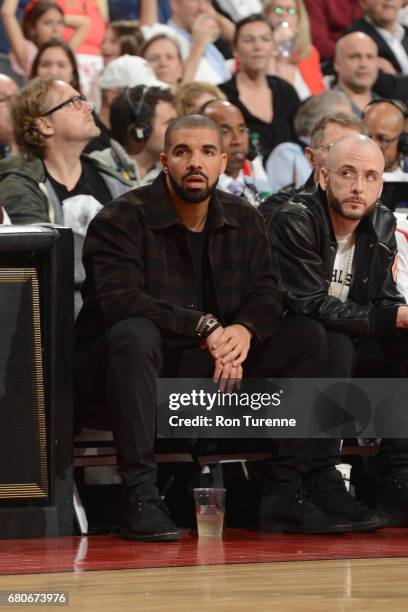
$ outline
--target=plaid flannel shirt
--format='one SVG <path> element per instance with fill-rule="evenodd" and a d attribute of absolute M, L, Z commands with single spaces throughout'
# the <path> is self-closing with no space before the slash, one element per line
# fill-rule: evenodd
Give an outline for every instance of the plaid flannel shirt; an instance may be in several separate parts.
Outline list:
<path fill-rule="evenodd" d="M 179 220 L 169 198 L 163 173 L 152 184 L 128 192 L 104 207 L 90 223 L 84 246 L 83 257 L 86 279 L 82 289 L 84 303 L 76 324 L 77 346 L 82 346 L 114 324 L 130 317 L 144 317 L 155 323 L 161 331 L 164 339 L 173 347 L 182 346 L 185 341 L 194 339 L 196 326 L 203 313 L 195 306 L 196 286 L 193 259 L 189 247 L 187 229 Z M 211 299 L 218 305 L 218 312 L 214 312 L 224 325 L 240 323 L 248 327 L 261 342 L 272 334 L 282 313 L 281 298 L 262 216 L 245 200 L 216 189 L 210 201 L 207 223 L 209 233 L 208 246 L 209 267 L 215 294 Z"/>

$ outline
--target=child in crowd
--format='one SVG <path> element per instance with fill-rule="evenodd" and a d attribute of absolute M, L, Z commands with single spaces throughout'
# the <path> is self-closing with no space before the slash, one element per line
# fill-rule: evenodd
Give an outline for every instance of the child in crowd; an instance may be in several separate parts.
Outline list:
<path fill-rule="evenodd" d="M 87 17 L 82 15 L 64 15 L 63 11 L 56 3 L 49 0 L 31 0 L 25 8 L 21 23 L 17 20 L 16 13 L 19 0 L 4 0 L 0 13 L 9 42 L 11 50 L 10 55 L 11 65 L 15 73 L 19 75 L 28 76 L 31 71 L 32 64 L 39 48 L 45 43 L 52 39 L 63 39 L 64 26 L 72 27 L 73 31 L 68 44 L 73 50 L 77 49 L 84 39 L 88 30 L 89 21 Z"/>

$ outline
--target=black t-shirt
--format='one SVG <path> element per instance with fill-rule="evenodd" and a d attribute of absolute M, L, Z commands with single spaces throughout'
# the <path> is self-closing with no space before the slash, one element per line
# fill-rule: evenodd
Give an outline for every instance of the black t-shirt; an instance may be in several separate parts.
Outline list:
<path fill-rule="evenodd" d="M 76 288 L 80 286 L 85 277 L 82 261 L 82 253 L 83 241 L 90 222 L 103 207 L 112 200 L 111 194 L 103 179 L 91 162 L 81 159 L 82 173 L 77 183 L 72 190 L 68 190 L 65 185 L 58 182 L 46 171 L 46 175 L 52 186 L 63 209 L 63 223 L 72 229 L 74 236 L 75 280 Z M 81 303 L 78 292 L 75 296 L 75 312 L 79 310 Z"/>
<path fill-rule="evenodd" d="M 90 162 L 82 159 L 82 173 L 76 185 L 72 190 L 68 190 L 65 186 L 54 179 L 46 169 L 46 174 L 52 185 L 62 206 L 69 199 L 83 195 L 93 196 L 102 207 L 112 200 L 112 197 L 107 186 L 97 170 Z"/>
<path fill-rule="evenodd" d="M 272 150 L 279 144 L 283 142 L 298 140 L 293 125 L 293 120 L 300 104 L 299 98 L 293 86 L 282 78 L 273 76 L 267 76 L 267 81 L 273 97 L 273 117 L 271 122 L 266 122 L 258 117 L 253 115 L 249 109 L 241 102 L 237 86 L 236 75 L 233 78 L 219 86 L 230 102 L 237 106 L 242 112 L 247 127 L 250 131 L 252 145 L 259 149 L 265 163 Z M 255 141 L 258 141 L 258 146 L 255 145 Z"/>
<path fill-rule="evenodd" d="M 209 276 L 208 253 L 208 231 L 205 227 L 204 230 L 200 232 L 195 232 L 187 229 L 190 248 L 193 259 L 196 283 L 197 290 L 196 293 L 196 304 L 197 310 L 207 311 L 207 299 L 209 292 Z"/>

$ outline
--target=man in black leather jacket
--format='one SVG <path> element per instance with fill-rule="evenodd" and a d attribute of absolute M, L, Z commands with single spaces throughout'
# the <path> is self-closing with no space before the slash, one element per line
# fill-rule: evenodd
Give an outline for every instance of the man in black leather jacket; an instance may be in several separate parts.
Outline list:
<path fill-rule="evenodd" d="M 380 149 L 371 139 L 361 135 L 351 134 L 334 143 L 328 154 L 327 165 L 320 170 L 320 181 L 316 189 L 297 193 L 291 200 L 277 207 L 267 222 L 273 250 L 278 261 L 284 302 L 289 315 L 308 315 L 320 322 L 327 332 L 330 375 L 338 379 L 353 376 L 361 347 L 368 337 L 389 367 L 388 375 L 406 375 L 408 368 L 408 336 L 401 335 L 401 330 L 408 327 L 408 307 L 396 288 L 392 275 L 396 249 L 394 236 L 395 224 L 391 213 L 377 201 L 381 193 L 384 162 Z M 311 460 L 310 471 L 305 483 L 314 500 L 327 511 L 333 506 L 344 516 L 353 519 L 353 515 L 362 517 L 364 510 L 344 490 L 334 467 L 339 455 L 339 440 L 318 440 Z M 376 508 L 387 514 L 388 524 L 408 525 L 408 440 L 383 440 L 382 447 L 386 469 L 378 489 Z"/>
<path fill-rule="evenodd" d="M 310 146 L 305 147 L 305 154 L 311 166 L 311 173 L 308 179 L 304 185 L 297 189 L 283 190 L 272 195 L 261 203 L 258 209 L 266 218 L 274 212 L 275 207 L 292 198 L 292 196 L 306 189 L 311 189 L 318 183 L 320 170 L 321 167 L 326 164 L 328 152 L 335 141 L 351 133 L 368 134 L 367 129 L 362 121 L 353 114 L 339 111 L 328 115 L 324 115 L 314 126 L 311 132 L 310 139 Z"/>

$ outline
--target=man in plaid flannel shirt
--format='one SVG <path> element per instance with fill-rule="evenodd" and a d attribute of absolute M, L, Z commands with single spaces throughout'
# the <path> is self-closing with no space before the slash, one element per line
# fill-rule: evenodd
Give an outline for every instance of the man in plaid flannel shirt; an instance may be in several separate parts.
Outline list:
<path fill-rule="evenodd" d="M 210 119 L 201 115 L 188 115 L 174 120 L 166 130 L 165 151 L 161 156 L 162 172 L 152 184 L 131 191 L 110 203 L 91 221 L 85 242 L 83 256 L 86 275 L 83 291 L 84 304 L 77 321 L 76 385 L 81 404 L 87 408 L 83 418 L 107 418 L 112 426 L 123 485 L 122 534 L 128 539 L 150 541 L 178 539 L 179 535 L 157 490 L 154 453 L 157 377 L 212 377 L 229 390 L 243 375 L 251 377 L 317 377 L 326 375 L 326 350 L 321 341 L 320 328 L 308 318 L 284 319 L 274 266 L 262 217 L 246 200 L 216 189 L 218 178 L 226 167 L 226 154 L 222 153 L 222 135 L 218 126 Z M 350 531 L 350 526 L 344 519 L 327 515 L 305 497 L 301 488 L 302 472 L 306 469 L 310 440 L 271 440 L 271 460 L 265 463 L 267 480 L 258 515 L 260 528 L 308 533 L 328 533 Z"/>

